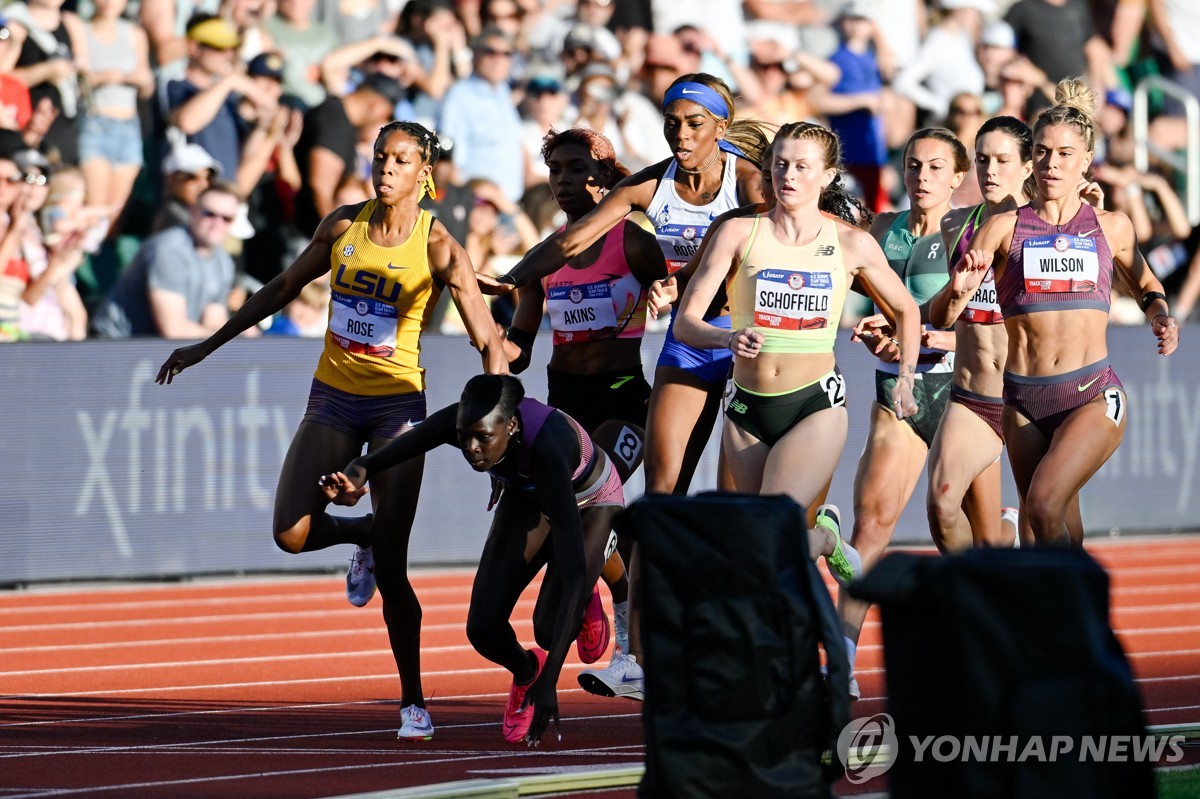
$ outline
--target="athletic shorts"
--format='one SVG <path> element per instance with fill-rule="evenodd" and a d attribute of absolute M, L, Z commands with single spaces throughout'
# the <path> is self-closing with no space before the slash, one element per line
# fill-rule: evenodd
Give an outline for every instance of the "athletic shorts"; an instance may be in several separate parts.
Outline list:
<path fill-rule="evenodd" d="M 729 375 L 732 364 L 732 353 L 728 348 L 709 350 L 698 349 L 682 343 L 676 339 L 673 332 L 674 317 L 673 315 L 666 333 L 666 338 L 656 366 L 680 368 L 696 376 L 711 387 L 723 388 Z M 731 321 L 729 316 L 718 316 L 705 321 L 715 326 L 725 329 L 731 329 Z"/>
<path fill-rule="evenodd" d="M 1108 398 L 1110 420 L 1119 425 L 1124 414 L 1126 401 L 1122 383 L 1105 360 L 1064 374 L 1040 377 L 1018 375 L 1005 371 L 1004 376 L 1004 402 L 1027 418 L 1049 439 L 1073 411 L 1089 402 L 1102 393 Z"/>
<path fill-rule="evenodd" d="M 601 450 L 596 448 L 596 457 L 603 457 L 605 462 L 603 475 L 594 485 L 582 492 L 576 494 L 576 501 L 580 511 L 589 507 L 608 505 L 624 506 L 623 488 L 618 473 L 611 460 Z"/>
<path fill-rule="evenodd" d="M 935 434 L 949 399 L 952 382 L 952 371 L 934 372 L 916 372 L 913 391 L 914 398 L 918 406 L 918 414 L 902 420 L 910 426 L 927 446 L 931 446 Z M 876 402 L 893 412 L 892 391 L 898 379 L 896 375 L 876 369 Z"/>
<path fill-rule="evenodd" d="M 302 421 L 318 424 L 332 428 L 364 443 L 376 438 L 393 439 L 426 418 L 426 397 L 424 391 L 382 396 L 360 396 L 341 391 L 314 379 L 311 386 L 307 408 Z"/>
<path fill-rule="evenodd" d="M 774 446 L 788 432 L 806 418 L 820 411 L 845 406 L 846 400 L 845 380 L 836 366 L 829 373 L 806 385 L 786 393 L 775 395 L 764 395 L 751 392 L 734 382 L 734 392 L 727 404 L 725 415 L 734 424 L 744 431 L 770 446 Z"/>
<path fill-rule="evenodd" d="M 635 369 L 600 374 L 574 375 L 547 368 L 548 386 L 547 404 L 562 411 L 577 421 L 587 432 L 592 433 L 603 423 L 612 420 L 623 421 L 645 429 L 651 385 L 645 379 L 640 365 Z"/>
<path fill-rule="evenodd" d="M 972 412 L 988 425 L 1002 442 L 1004 441 L 1001 421 L 1004 402 L 1002 398 L 983 395 L 972 392 L 952 384 L 950 391 L 950 402 L 961 405 Z"/>

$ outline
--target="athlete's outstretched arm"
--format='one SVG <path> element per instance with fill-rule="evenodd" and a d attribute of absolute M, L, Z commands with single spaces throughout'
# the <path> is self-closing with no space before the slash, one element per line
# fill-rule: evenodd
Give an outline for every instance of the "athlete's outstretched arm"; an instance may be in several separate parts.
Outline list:
<path fill-rule="evenodd" d="M 658 178 L 663 174 L 667 161 L 625 178 L 606 194 L 597 206 L 564 230 L 553 235 L 531 250 L 507 273 L 496 281 L 501 286 L 489 286 L 489 290 L 510 290 L 503 287 L 521 287 L 534 280 L 540 280 L 562 266 L 564 262 L 584 251 L 634 210 L 645 210 L 652 199 Z"/>
<path fill-rule="evenodd" d="M 526 704 L 533 706 L 534 715 L 529 732 L 529 741 L 537 742 L 552 718 L 558 720 L 556 685 L 571 643 L 577 634 L 584 607 L 586 569 L 583 526 L 572 483 L 572 473 L 580 455 L 579 440 L 574 428 L 563 413 L 557 412 L 548 417 L 532 448 L 532 477 L 539 503 L 549 523 L 549 534 L 554 555 L 554 566 L 562 592 L 561 599 L 555 618 L 553 640 L 541 673 L 526 695 Z"/>
<path fill-rule="evenodd" d="M 431 271 L 445 286 L 463 321 L 472 344 L 482 355 L 484 371 L 489 374 L 508 374 L 508 361 L 505 357 L 503 345 L 489 309 L 476 281 L 476 275 L 465 249 L 454 239 L 440 222 L 435 220 L 430 231 L 428 248 Z"/>
<path fill-rule="evenodd" d="M 159 384 L 170 384 L 173 378 L 185 369 L 198 363 L 228 341 L 277 312 L 297 297 L 305 286 L 330 271 L 332 243 L 348 228 L 362 205 L 339 207 L 322 220 L 309 244 L 290 266 L 259 290 L 220 328 L 200 343 L 176 349 L 161 366 L 156 379 Z"/>
<path fill-rule="evenodd" d="M 328 500 L 336 504 L 353 505 L 366 493 L 365 484 L 372 475 L 411 458 L 422 454 L 442 445 L 456 443 L 456 423 L 458 402 L 431 414 L 420 424 L 403 433 L 381 448 L 352 460 L 342 471 L 324 475 L 318 481 Z"/>

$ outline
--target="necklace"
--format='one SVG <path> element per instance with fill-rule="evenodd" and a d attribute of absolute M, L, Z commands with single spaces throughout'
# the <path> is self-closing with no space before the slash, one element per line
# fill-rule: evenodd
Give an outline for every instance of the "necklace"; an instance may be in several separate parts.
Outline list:
<path fill-rule="evenodd" d="M 695 175 L 699 175 L 707 171 L 716 161 L 721 151 L 718 148 L 706 162 L 697 169 L 690 169 L 685 167 L 677 162 L 677 168 L 686 174 Z"/>

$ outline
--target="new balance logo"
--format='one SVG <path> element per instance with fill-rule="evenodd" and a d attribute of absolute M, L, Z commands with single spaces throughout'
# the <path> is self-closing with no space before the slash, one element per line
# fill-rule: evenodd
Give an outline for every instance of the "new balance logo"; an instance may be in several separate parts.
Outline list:
<path fill-rule="evenodd" d="M 745 414 L 749 407 L 744 402 L 737 400 L 733 400 L 729 406 L 729 411 L 740 414 Z"/>
<path fill-rule="evenodd" d="M 836 249 L 831 245 L 824 245 L 819 247 L 815 251 L 815 255 L 820 256 L 832 256 Z"/>

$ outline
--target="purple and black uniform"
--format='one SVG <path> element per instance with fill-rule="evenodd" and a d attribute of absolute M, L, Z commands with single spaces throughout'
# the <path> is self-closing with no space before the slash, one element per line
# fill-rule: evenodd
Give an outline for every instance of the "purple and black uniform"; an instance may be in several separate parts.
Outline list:
<path fill-rule="evenodd" d="M 1112 253 L 1093 209 L 1086 203 L 1066 225 L 1058 226 L 1044 222 L 1029 205 L 1019 209 L 1005 269 L 997 284 L 997 298 L 1005 318 L 1036 312 L 1088 309 L 1109 311 L 1113 265 Z M 1111 388 L 1124 388 L 1105 359 L 1065 374 L 1038 377 L 1018 375 L 1006 370 L 1004 376 L 1004 402 L 1031 420 L 1048 439 L 1070 413 Z M 1115 392 L 1109 400 L 1116 422 L 1123 413 L 1124 392 Z"/>

